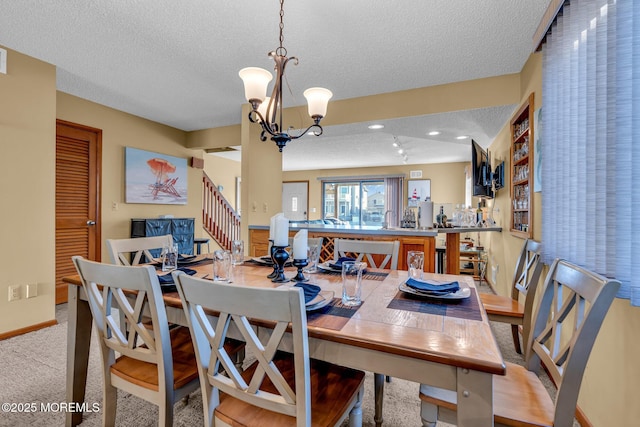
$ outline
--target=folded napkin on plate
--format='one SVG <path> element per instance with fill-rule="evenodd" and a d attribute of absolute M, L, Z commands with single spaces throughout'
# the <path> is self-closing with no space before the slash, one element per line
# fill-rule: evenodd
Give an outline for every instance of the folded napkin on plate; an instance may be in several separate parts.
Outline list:
<path fill-rule="evenodd" d="M 444 295 L 456 292 L 460 289 L 459 285 L 457 281 L 451 282 L 445 282 L 427 281 L 410 278 L 405 282 L 408 287 L 416 290 L 436 295 Z"/>
<path fill-rule="evenodd" d="M 173 278 L 171 273 L 160 275 L 158 277 L 159 282 L 161 285 L 168 284 L 172 284 L 173 282 Z M 193 275 L 197 272 L 194 270 L 186 268 L 178 268 L 177 270 L 189 275 Z"/>
<path fill-rule="evenodd" d="M 342 268 L 342 264 L 343 262 L 352 261 L 356 261 L 356 259 L 352 257 L 340 257 L 339 259 L 332 263 L 329 263 L 330 267 L 338 269 L 340 269 Z"/>
<path fill-rule="evenodd" d="M 302 288 L 304 292 L 304 295 L 305 303 L 309 303 L 311 301 L 318 295 L 321 290 L 319 286 L 311 284 L 305 283 L 297 283 L 297 284 L 293 286 L 297 287 Z"/>

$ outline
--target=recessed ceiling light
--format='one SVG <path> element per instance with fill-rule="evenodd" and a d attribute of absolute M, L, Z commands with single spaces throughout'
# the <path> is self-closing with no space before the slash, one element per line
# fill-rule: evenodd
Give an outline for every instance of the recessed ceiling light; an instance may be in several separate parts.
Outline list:
<path fill-rule="evenodd" d="M 427 135 L 432 136 L 438 135 L 442 132 L 438 131 L 431 131 L 427 133 L 429 134 Z"/>
<path fill-rule="evenodd" d="M 373 124 L 368 126 L 369 129 L 376 130 L 384 128 L 384 125 L 380 124 Z"/>
<path fill-rule="evenodd" d="M 456 137 L 456 139 L 461 140 L 469 138 L 469 136 L 465 135 L 460 136 Z"/>

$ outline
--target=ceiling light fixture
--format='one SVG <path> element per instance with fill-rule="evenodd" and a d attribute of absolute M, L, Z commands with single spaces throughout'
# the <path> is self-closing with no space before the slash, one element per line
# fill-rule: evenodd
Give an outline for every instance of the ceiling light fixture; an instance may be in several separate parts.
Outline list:
<path fill-rule="evenodd" d="M 438 131 L 432 131 L 428 132 L 428 135 L 431 136 L 435 136 L 440 134 L 442 132 Z"/>
<path fill-rule="evenodd" d="M 333 94 L 329 89 L 316 87 L 308 89 L 303 93 L 308 103 L 308 113 L 315 122 L 300 133 L 295 135 L 291 134 L 293 127 L 289 127 L 285 132 L 282 127 L 283 109 L 282 85 L 286 65 L 291 61 L 297 66 L 299 58 L 293 57 L 287 57 L 287 51 L 283 45 L 283 32 L 284 0 L 280 0 L 279 46 L 275 51 L 271 51 L 268 55 L 272 57 L 275 63 L 276 81 L 270 98 L 266 97 L 267 87 L 273 77 L 270 72 L 261 68 L 253 67 L 244 68 L 238 72 L 244 83 L 246 100 L 251 104 L 252 110 L 248 116 L 251 123 L 258 123 L 262 126 L 261 141 L 266 141 L 269 134 L 281 152 L 288 142 L 300 138 L 312 129 L 315 136 L 322 135 L 323 129 L 320 125 L 321 119 L 326 115 L 327 105 Z"/>
<path fill-rule="evenodd" d="M 383 129 L 385 126 L 381 124 L 373 124 L 368 126 L 369 129 L 374 130 Z"/>
<path fill-rule="evenodd" d="M 469 138 L 470 137 L 466 135 L 462 135 L 457 137 L 456 138 L 456 139 L 461 140 Z"/>
<path fill-rule="evenodd" d="M 397 136 L 393 136 L 394 142 L 393 140 L 392 146 L 397 149 L 397 153 L 401 156 L 403 160 L 403 164 L 407 164 L 408 160 L 408 156 L 401 144 Z"/>

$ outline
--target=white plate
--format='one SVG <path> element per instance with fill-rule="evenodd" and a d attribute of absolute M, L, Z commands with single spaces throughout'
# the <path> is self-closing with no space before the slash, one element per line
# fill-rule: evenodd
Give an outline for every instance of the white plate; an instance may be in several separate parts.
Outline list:
<path fill-rule="evenodd" d="M 412 288 L 406 285 L 403 281 L 399 286 L 399 290 L 403 292 L 427 298 L 438 299 L 459 300 L 468 298 L 471 294 L 470 288 L 462 287 L 456 292 L 442 295 L 435 295 L 420 291 Z"/>
<path fill-rule="evenodd" d="M 334 263 L 332 262 L 325 262 L 323 263 L 319 263 L 318 266 L 319 269 L 330 272 L 341 272 L 341 268 L 339 269 L 330 266 L 330 263 Z"/>
<path fill-rule="evenodd" d="M 306 310 L 309 311 L 317 310 L 326 306 L 330 303 L 334 297 L 334 291 L 321 291 L 313 300 L 309 301 L 306 305 Z"/>
<path fill-rule="evenodd" d="M 261 257 L 252 257 L 251 260 L 253 260 L 255 262 L 266 265 L 272 265 L 272 261 L 270 259 L 268 260 L 264 259 Z"/>
<path fill-rule="evenodd" d="M 257 263 L 268 266 L 273 266 L 273 264 L 271 260 L 262 259 L 262 257 L 252 257 L 251 260 Z M 287 267 L 292 265 L 292 263 L 291 259 L 289 259 L 285 262 L 285 266 L 287 266 Z"/>

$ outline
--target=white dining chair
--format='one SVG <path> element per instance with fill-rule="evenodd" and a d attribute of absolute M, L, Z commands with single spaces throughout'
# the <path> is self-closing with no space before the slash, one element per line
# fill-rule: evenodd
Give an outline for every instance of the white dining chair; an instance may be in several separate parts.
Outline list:
<path fill-rule="evenodd" d="M 362 426 L 361 402 L 364 380 L 364 372 L 316 360 L 310 359 L 305 305 L 302 289 L 297 287 L 276 288 L 261 288 L 209 281 L 174 272 L 174 277 L 191 331 L 196 353 L 202 391 L 205 426 L 315 426 L 339 426 L 349 416 L 349 427 Z M 240 374 L 221 344 L 231 330 L 240 334 L 246 342 L 248 351 L 256 360 Z M 278 351 L 279 345 L 287 344 L 288 353 Z M 249 319 L 260 321 L 259 333 Z M 206 315 L 212 312 L 219 314 L 215 320 Z"/>
<path fill-rule="evenodd" d="M 199 388 L 198 371 L 193 347 L 188 327 L 169 328 L 161 290 L 155 269 L 150 266 L 126 266 L 97 263 L 75 255 L 72 259 L 80 277 L 98 333 L 103 365 L 103 426 L 115 426 L 117 398 L 117 389 L 119 389 L 159 406 L 159 426 L 173 426 L 174 403 Z M 142 321 L 142 312 L 145 307 L 149 311 L 148 315 L 151 320 L 151 330 Z M 116 308 L 123 314 L 120 318 L 127 326 L 118 323 L 111 310 Z"/>
<path fill-rule="evenodd" d="M 334 240 L 334 260 L 348 256 L 355 257 L 357 261 L 364 261 L 372 268 L 390 269 L 394 270 L 398 267 L 399 241 L 381 241 L 342 239 L 338 238 Z M 374 373 L 374 395 L 376 424 L 382 423 L 382 417 L 384 393 L 384 381 L 390 382 L 391 378 L 382 374 Z M 385 256 L 378 263 L 375 256 Z"/>
<path fill-rule="evenodd" d="M 137 265 L 143 262 L 151 262 L 154 258 L 150 251 L 156 249 L 162 249 L 164 245 L 169 245 L 173 244 L 173 239 L 171 234 L 168 235 L 136 238 L 112 239 L 107 239 L 106 243 L 111 264 L 120 265 Z"/>
<path fill-rule="evenodd" d="M 515 269 L 511 286 L 511 295 L 507 296 L 484 293 L 478 294 L 490 321 L 498 322 L 511 324 L 513 342 L 516 353 L 522 354 L 522 349 L 526 344 L 531 327 L 534 308 L 534 303 L 543 266 L 541 259 L 542 244 L 529 238 L 524 244 Z M 520 343 L 519 332 L 522 328 L 522 347 Z"/>
<path fill-rule="evenodd" d="M 540 302 L 534 315 L 533 328 L 526 344 L 528 357 L 526 367 L 507 362 L 506 375 L 493 375 L 493 409 L 495 426 L 535 426 L 572 427 L 583 374 L 592 348 L 606 314 L 620 286 L 620 282 L 603 277 L 563 260 L 555 260 L 546 278 Z M 424 385 L 420 386 L 421 412 L 424 426 L 435 427 L 438 420 L 456 424 L 457 392 Z M 542 365 L 558 389 L 553 400 L 537 374 Z"/>

